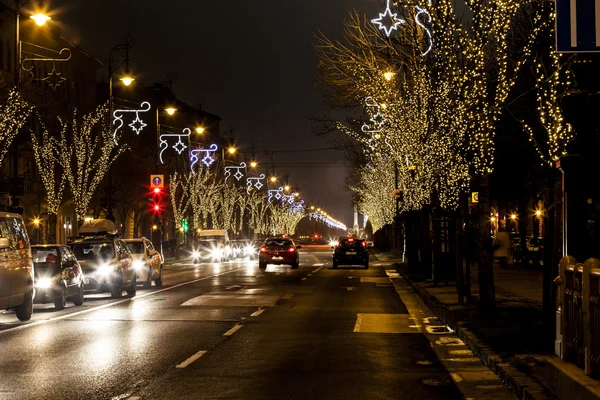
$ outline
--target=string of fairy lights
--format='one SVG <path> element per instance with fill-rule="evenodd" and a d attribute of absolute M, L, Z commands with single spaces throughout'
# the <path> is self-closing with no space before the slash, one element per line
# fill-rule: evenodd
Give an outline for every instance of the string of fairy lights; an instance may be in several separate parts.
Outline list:
<path fill-rule="evenodd" d="M 321 77 L 335 106 L 350 108 L 360 104 L 364 111 L 363 122 L 352 119 L 336 123 L 336 128 L 350 138 L 361 148 L 365 160 L 357 173 L 358 181 L 351 189 L 357 194 L 359 208 L 369 219 L 375 229 L 392 222 L 394 214 L 395 172 L 396 167 L 401 194 L 399 201 L 400 211 L 420 209 L 427 204 L 438 204 L 445 209 L 456 209 L 460 195 L 469 187 L 473 176 L 485 176 L 494 170 L 495 134 L 505 106 L 523 68 L 534 62 L 533 50 L 538 40 L 553 29 L 554 2 L 494 0 L 486 2 L 465 0 L 473 21 L 466 25 L 456 14 L 453 0 L 427 1 L 418 4 L 386 1 L 384 10 L 377 18 L 367 21 L 354 11 L 345 22 L 345 42 L 334 41 L 320 35 L 315 46 L 318 54 Z M 538 62 L 536 67 L 540 123 L 547 133 L 547 154 L 542 153 L 530 125 L 523 124 L 544 161 L 549 164 L 565 152 L 574 135 L 573 129 L 565 120 L 558 100 L 573 81 L 569 65 L 550 49 L 551 67 Z"/>

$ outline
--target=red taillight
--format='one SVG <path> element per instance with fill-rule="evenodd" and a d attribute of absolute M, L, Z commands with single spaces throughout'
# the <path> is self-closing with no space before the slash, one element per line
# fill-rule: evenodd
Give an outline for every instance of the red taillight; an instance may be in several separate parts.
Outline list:
<path fill-rule="evenodd" d="M 363 241 L 362 244 L 363 247 L 366 247 L 366 242 Z"/>
<path fill-rule="evenodd" d="M 266 252 L 266 246 L 265 248 L 264 246 L 260 248 L 260 252 Z"/>
<path fill-rule="evenodd" d="M 295 250 L 295 248 L 293 247 L 291 247 L 287 250 L 290 252 L 294 252 Z"/>
<path fill-rule="evenodd" d="M 352 242 L 355 240 L 353 238 L 349 238 L 348 241 L 348 242 Z"/>

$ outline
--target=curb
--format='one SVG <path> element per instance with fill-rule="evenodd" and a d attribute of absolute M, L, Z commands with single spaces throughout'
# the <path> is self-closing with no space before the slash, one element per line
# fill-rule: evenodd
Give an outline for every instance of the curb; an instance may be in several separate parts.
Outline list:
<path fill-rule="evenodd" d="M 425 303 L 445 324 L 455 331 L 456 335 L 465 343 L 478 358 L 480 358 L 484 365 L 497 375 L 512 392 L 516 395 L 519 400 L 556 400 L 556 397 L 550 395 L 545 387 L 507 362 L 479 340 L 476 335 L 460 323 L 457 323 L 451 312 L 447 309 L 445 305 L 420 286 L 413 283 L 400 268 L 394 267 L 398 272 Z"/>

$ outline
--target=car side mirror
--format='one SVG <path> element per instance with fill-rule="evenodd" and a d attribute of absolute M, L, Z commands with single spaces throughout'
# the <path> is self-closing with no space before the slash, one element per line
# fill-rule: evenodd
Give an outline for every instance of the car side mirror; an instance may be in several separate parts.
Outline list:
<path fill-rule="evenodd" d="M 295 249 L 300 249 L 303 247 L 299 245 L 295 247 L 297 248 Z"/>
<path fill-rule="evenodd" d="M 2 249 L 6 249 L 10 247 L 10 243 L 8 238 L 0 238 L 0 250 Z"/>

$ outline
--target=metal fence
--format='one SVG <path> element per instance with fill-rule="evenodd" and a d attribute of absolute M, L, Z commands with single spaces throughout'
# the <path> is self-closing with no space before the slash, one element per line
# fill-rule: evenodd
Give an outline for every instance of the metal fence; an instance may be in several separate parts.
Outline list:
<path fill-rule="evenodd" d="M 587 375 L 600 377 L 600 260 L 593 258 L 587 260 L 584 264 L 579 263 L 572 257 L 564 257 L 561 261 L 559 267 L 559 276 L 555 281 L 559 285 L 558 306 L 560 313 L 560 328 L 561 344 L 560 355 L 564 360 L 572 362 L 584 369 Z"/>

